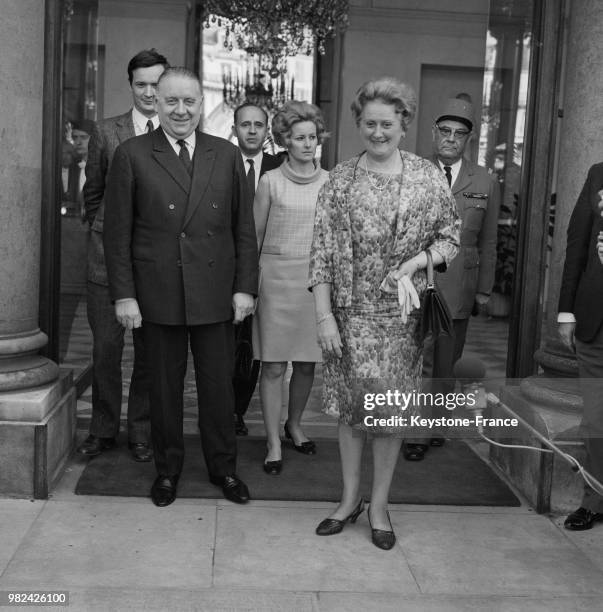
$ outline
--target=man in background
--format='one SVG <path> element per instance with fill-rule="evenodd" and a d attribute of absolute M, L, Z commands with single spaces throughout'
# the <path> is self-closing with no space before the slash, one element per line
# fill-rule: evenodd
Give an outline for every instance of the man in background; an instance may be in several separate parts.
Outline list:
<path fill-rule="evenodd" d="M 268 116 L 265 110 L 254 104 L 247 102 L 236 108 L 234 114 L 234 123 L 232 127 L 232 133 L 237 139 L 239 148 L 241 152 L 250 192 L 254 195 L 260 178 L 264 173 L 279 166 L 280 162 L 277 157 L 263 152 L 263 145 L 267 135 L 268 127 Z M 243 436 L 249 434 L 244 418 L 257 383 L 260 366 L 260 361 L 253 360 L 252 337 L 252 316 L 249 316 L 235 328 L 235 375 L 233 381 L 235 397 L 235 427 L 237 435 Z"/>
<path fill-rule="evenodd" d="M 79 167 L 77 163 L 77 156 L 74 145 L 66 139 L 62 143 L 61 181 L 62 188 L 61 207 L 62 205 L 61 215 L 71 214 L 75 214 L 75 204 L 77 196 L 79 173 Z"/>
<path fill-rule="evenodd" d="M 424 377 L 432 379 L 431 392 L 444 394 L 451 393 L 455 388 L 454 365 L 462 355 L 470 316 L 484 309 L 489 299 L 495 276 L 497 227 L 500 204 L 500 190 L 496 181 L 485 168 L 476 164 L 465 157 L 466 148 L 474 132 L 475 118 L 473 105 L 465 99 L 451 98 L 446 101 L 437 115 L 432 129 L 433 155 L 432 161 L 443 173 L 453 193 L 462 222 L 459 254 L 451 263 L 445 272 L 436 275 L 436 284 L 450 311 L 453 321 L 453 335 L 436 337 L 424 348 Z M 406 443 L 403 450 L 405 458 L 409 460 L 421 460 L 428 445 L 424 443 Z M 444 430 L 432 432 L 429 445 L 441 446 L 445 443 Z M 432 411 L 435 418 L 448 416 L 448 411 L 440 406 L 434 406 Z"/>
<path fill-rule="evenodd" d="M 94 122 L 86 119 L 71 122 L 71 133 L 72 145 L 69 147 L 67 142 L 63 143 L 63 161 L 62 176 L 64 200 L 69 203 L 65 206 L 65 214 L 83 219 L 85 214 L 83 189 L 86 179 L 85 172 L 88 156 L 89 141 L 95 127 Z M 70 158 L 69 164 L 64 163 Z"/>
<path fill-rule="evenodd" d="M 585 467 L 599 482 L 603 482 L 603 311 L 600 304 L 603 293 L 603 252 L 598 243 L 599 234 L 603 231 L 603 221 L 601 217 L 603 206 L 603 162 L 591 167 L 568 224 L 566 255 L 559 298 L 558 331 L 563 342 L 576 356 L 583 400 L 583 414 L 580 428 L 584 441 L 586 452 Z M 567 517 L 564 523 L 565 528 L 571 530 L 586 530 L 592 528 L 595 523 L 603 520 L 603 495 L 585 484 L 581 506 Z"/>
<path fill-rule="evenodd" d="M 114 447 L 119 430 L 122 401 L 122 370 L 121 365 L 124 343 L 124 329 L 116 319 L 114 308 L 110 298 L 102 239 L 104 227 L 105 193 L 106 181 L 116 148 L 122 142 L 154 130 L 159 124 L 154 103 L 155 88 L 159 77 L 168 65 L 167 59 L 155 49 L 141 51 L 130 60 L 127 68 L 128 80 L 132 96 L 133 107 L 125 113 L 99 122 L 91 137 L 84 190 L 86 217 L 91 227 L 88 255 L 87 307 L 88 319 L 93 336 L 92 416 L 88 438 L 77 448 L 80 454 L 94 456 Z M 135 461 L 151 461 L 152 452 L 149 442 L 149 408 L 148 389 L 149 385 L 142 332 L 137 328 L 133 332 L 134 360 L 129 392 L 127 416 L 128 443 Z"/>

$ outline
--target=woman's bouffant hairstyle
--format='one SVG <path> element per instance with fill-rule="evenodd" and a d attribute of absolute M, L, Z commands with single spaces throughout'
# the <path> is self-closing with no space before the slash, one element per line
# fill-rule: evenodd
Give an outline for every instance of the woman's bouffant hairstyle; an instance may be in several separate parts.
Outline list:
<path fill-rule="evenodd" d="M 416 113 L 417 103 L 416 95 L 413 88 L 405 83 L 394 77 L 385 76 L 377 79 L 365 82 L 358 90 L 351 106 L 352 113 L 357 124 L 360 120 L 361 115 L 365 106 L 369 102 L 378 100 L 386 104 L 390 104 L 395 106 L 397 114 L 400 114 L 402 125 L 405 129 L 412 121 Z"/>
<path fill-rule="evenodd" d="M 316 129 L 318 141 L 321 142 L 330 135 L 326 131 L 324 119 L 321 110 L 315 105 L 302 101 L 291 100 L 285 103 L 283 107 L 276 113 L 272 120 L 272 133 L 276 144 L 282 147 L 286 147 L 285 139 L 290 133 L 293 125 L 300 122 L 311 121 L 316 125 Z"/>

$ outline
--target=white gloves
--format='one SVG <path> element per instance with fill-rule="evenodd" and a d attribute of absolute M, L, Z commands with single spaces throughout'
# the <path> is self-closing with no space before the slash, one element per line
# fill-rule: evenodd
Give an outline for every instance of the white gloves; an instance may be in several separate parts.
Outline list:
<path fill-rule="evenodd" d="M 402 322 L 406 324 L 409 315 L 414 308 L 420 308 L 420 301 L 418 295 L 412 282 L 408 276 L 404 275 L 397 281 L 398 293 L 398 300 L 400 305 Z"/>

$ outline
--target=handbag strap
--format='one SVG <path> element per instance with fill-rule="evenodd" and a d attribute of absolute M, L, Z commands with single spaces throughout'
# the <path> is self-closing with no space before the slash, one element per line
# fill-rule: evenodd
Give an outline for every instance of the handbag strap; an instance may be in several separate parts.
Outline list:
<path fill-rule="evenodd" d="M 434 289 L 434 271 L 433 266 L 432 255 L 429 249 L 425 250 L 427 261 L 426 273 L 427 275 L 427 289 Z"/>

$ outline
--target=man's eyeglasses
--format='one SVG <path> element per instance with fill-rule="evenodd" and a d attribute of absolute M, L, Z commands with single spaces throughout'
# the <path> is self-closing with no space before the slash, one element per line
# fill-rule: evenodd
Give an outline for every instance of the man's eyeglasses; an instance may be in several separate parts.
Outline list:
<path fill-rule="evenodd" d="M 451 137 L 456 140 L 462 140 L 470 134 L 470 130 L 458 129 L 455 130 L 445 126 L 441 126 L 436 124 L 435 126 L 439 132 L 442 137 L 447 138 Z"/>

